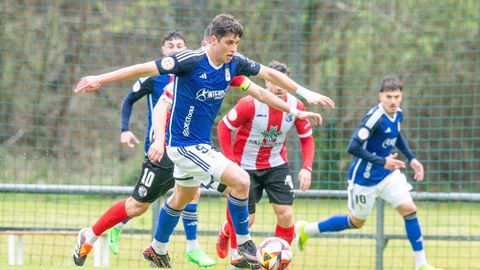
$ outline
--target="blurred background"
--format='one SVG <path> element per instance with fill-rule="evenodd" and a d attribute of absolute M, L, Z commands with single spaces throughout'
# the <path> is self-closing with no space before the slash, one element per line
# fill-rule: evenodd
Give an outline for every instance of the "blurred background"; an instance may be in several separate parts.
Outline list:
<path fill-rule="evenodd" d="M 420 220 L 425 238 L 427 256 L 433 265 L 447 269 L 480 269 L 480 138 L 480 0 L 335 1 L 307 0 L 276 1 L 272 0 L 242 1 L 179 0 L 103 1 L 19 1 L 3 0 L 0 4 L 0 249 L 0 267 L 15 263 L 56 267 L 72 265 L 71 255 L 79 228 L 91 225 L 115 200 L 128 196 L 140 173 L 143 156 L 143 141 L 132 151 L 125 150 L 120 143 L 120 104 L 135 81 L 118 82 L 103 87 L 96 93 L 73 95 L 72 90 L 81 77 L 105 72 L 158 58 L 163 35 L 172 30 L 183 31 L 189 48 L 198 48 L 208 22 L 218 13 L 231 13 L 244 25 L 244 32 L 239 51 L 248 57 L 265 65 L 274 59 L 288 64 L 293 79 L 308 88 L 334 98 L 336 109 L 307 108 L 322 113 L 324 124 L 314 130 L 316 147 L 311 194 L 298 192 L 294 217 L 313 221 L 348 211 L 344 193 L 351 157 L 346 150 L 349 139 L 364 114 L 378 102 L 378 82 L 386 75 L 397 74 L 404 83 L 404 116 L 403 131 L 417 157 L 425 165 L 426 181 L 415 183 L 410 169 L 405 172 L 417 195 Z M 293 269 L 415 269 L 409 244 L 404 235 L 403 220 L 388 206 L 378 208 L 362 230 L 313 238 L 306 253 L 294 253 Z M 149 267 L 141 258 L 141 253 L 151 240 L 151 229 L 155 220 L 156 209 L 130 221 L 122 238 L 120 255 L 114 256 L 105 251 L 87 260 L 87 265 L 109 265 L 117 269 L 124 267 Z M 200 201 L 199 240 L 211 256 L 215 256 L 216 233 L 224 217 L 225 199 L 208 193 Z M 274 231 L 275 218 L 265 198 L 261 204 L 253 231 L 257 243 Z M 146 103 L 143 99 L 135 105 L 130 130 L 143 140 L 147 124 Z M 183 259 L 185 237 L 180 223 L 171 248 L 174 265 L 179 269 L 194 268 Z M 298 138 L 292 133 L 289 140 L 289 160 L 294 180 L 301 165 Z M 242 94 L 239 90 L 231 89 L 222 106 L 217 121 L 231 108 Z M 214 269 L 227 269 L 229 261 L 218 259 Z M 261 86 L 265 82 L 253 78 Z"/>

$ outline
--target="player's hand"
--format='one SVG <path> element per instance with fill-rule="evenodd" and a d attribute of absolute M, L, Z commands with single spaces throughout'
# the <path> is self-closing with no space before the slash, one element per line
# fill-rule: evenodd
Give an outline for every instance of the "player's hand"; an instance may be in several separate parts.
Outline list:
<path fill-rule="evenodd" d="M 405 163 L 402 161 L 397 159 L 398 153 L 394 153 L 385 158 L 386 160 L 386 164 L 385 162 L 384 168 L 389 170 L 393 170 L 405 168 Z"/>
<path fill-rule="evenodd" d="M 300 119 L 307 119 L 311 120 L 313 125 L 321 125 L 323 122 L 323 120 L 320 114 L 312 112 L 306 111 L 299 111 L 298 115 L 296 117 Z"/>
<path fill-rule="evenodd" d="M 148 152 L 148 157 L 149 159 L 152 163 L 159 162 L 162 158 L 164 154 L 164 140 L 156 139 L 151 145 Z"/>
<path fill-rule="evenodd" d="M 298 174 L 299 186 L 299 187 L 302 191 L 306 191 L 310 188 L 311 182 L 311 173 L 309 170 L 305 169 L 301 169 Z"/>
<path fill-rule="evenodd" d="M 331 99 L 328 97 L 315 92 L 311 92 L 312 94 L 305 97 L 308 103 L 312 105 L 319 105 L 319 104 L 323 106 L 323 108 L 335 108 L 335 102 Z"/>
<path fill-rule="evenodd" d="M 76 93 L 87 92 L 94 91 L 98 89 L 102 86 L 102 81 L 100 76 L 88 76 L 82 78 L 73 91 Z"/>
<path fill-rule="evenodd" d="M 139 143 L 139 141 L 134 134 L 130 131 L 125 131 L 121 133 L 121 137 L 120 140 L 123 145 L 127 148 L 132 149 L 136 146 L 134 145 Z"/>
<path fill-rule="evenodd" d="M 412 159 L 410 162 L 410 166 L 414 171 L 414 179 L 418 181 L 423 181 L 424 179 L 424 168 L 422 164 L 416 159 Z"/>

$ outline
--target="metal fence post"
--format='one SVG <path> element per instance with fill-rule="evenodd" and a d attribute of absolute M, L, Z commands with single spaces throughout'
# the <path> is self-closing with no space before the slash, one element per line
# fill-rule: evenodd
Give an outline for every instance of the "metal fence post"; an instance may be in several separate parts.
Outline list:
<path fill-rule="evenodd" d="M 376 224 L 376 258 L 375 262 L 376 266 L 375 270 L 383 270 L 383 253 L 385 246 L 384 222 L 384 207 L 385 205 L 384 200 L 378 198 L 376 202 L 377 207 Z"/>

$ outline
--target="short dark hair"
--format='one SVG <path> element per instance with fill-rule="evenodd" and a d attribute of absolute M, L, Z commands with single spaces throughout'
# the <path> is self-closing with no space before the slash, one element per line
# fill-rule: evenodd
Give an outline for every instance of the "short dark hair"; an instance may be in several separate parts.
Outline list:
<path fill-rule="evenodd" d="M 228 14 L 220 14 L 215 16 L 211 23 L 210 22 L 211 28 L 210 34 L 215 36 L 219 40 L 224 37 L 228 35 L 232 34 L 241 38 L 243 34 L 243 27 L 237 19 L 235 19 L 232 15 Z"/>
<path fill-rule="evenodd" d="M 178 39 L 183 40 L 183 41 L 186 45 L 186 43 L 185 39 L 182 33 L 177 31 L 170 31 L 163 37 L 162 41 L 162 45 L 165 45 L 166 42 L 169 41 L 176 39 Z"/>
<path fill-rule="evenodd" d="M 398 90 L 403 91 L 403 84 L 397 76 L 386 76 L 388 77 L 384 77 L 380 83 L 379 93 L 380 92 L 385 92 Z"/>
<path fill-rule="evenodd" d="M 208 41 L 211 35 L 212 24 L 210 23 L 209 23 L 206 28 L 204 32 L 204 34 L 203 39 L 207 41 Z"/>
<path fill-rule="evenodd" d="M 275 61 L 277 60 L 273 60 L 268 64 L 268 68 L 269 67 L 287 75 L 288 77 L 290 73 L 290 72 L 286 64 L 281 62 Z"/>

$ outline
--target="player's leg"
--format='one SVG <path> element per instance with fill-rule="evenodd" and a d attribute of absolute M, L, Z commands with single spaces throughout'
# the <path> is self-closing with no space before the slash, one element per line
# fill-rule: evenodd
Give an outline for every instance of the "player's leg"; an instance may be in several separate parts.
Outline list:
<path fill-rule="evenodd" d="M 372 211 L 377 196 L 376 193 L 377 186 L 362 186 L 351 183 L 348 188 L 348 205 L 350 212 L 349 214 L 332 216 L 324 220 L 317 222 L 309 223 L 300 220 L 295 225 L 295 238 L 294 240 L 297 247 L 300 251 L 303 251 L 309 237 L 326 232 L 333 232 L 342 231 L 348 229 L 352 229 L 361 228 Z"/>
<path fill-rule="evenodd" d="M 205 267 L 214 265 L 215 261 L 206 254 L 202 249 L 197 239 L 197 235 L 198 213 L 197 209 L 198 207 L 198 203 L 201 193 L 201 189 L 198 189 L 196 194 L 194 198 L 185 208 L 181 215 L 182 219 L 187 242 L 185 256 L 187 260 L 201 266 Z"/>
<path fill-rule="evenodd" d="M 392 205 L 404 219 L 406 233 L 414 254 L 416 269 L 427 270 L 432 270 L 437 269 L 428 264 L 423 244 L 423 240 L 421 228 L 417 215 L 417 208 L 411 197 L 409 192 L 412 188 L 410 184 L 408 183 L 404 174 L 397 170 L 385 178 L 380 196 L 386 201 Z"/>
<path fill-rule="evenodd" d="M 94 224 L 91 228 L 82 229 L 78 238 L 77 244 L 73 254 L 74 261 L 76 265 L 83 265 L 89 252 L 91 251 L 93 244 L 100 235 L 117 224 L 126 220 L 133 218 L 142 214 L 147 210 L 151 203 L 158 198 L 159 194 L 172 186 L 165 186 L 165 182 L 162 177 L 165 175 L 171 175 L 173 164 L 162 160 L 159 166 L 154 165 L 146 158 L 142 165 L 142 171 L 138 179 L 132 195 L 127 199 L 119 201 L 109 208 Z"/>
<path fill-rule="evenodd" d="M 275 230 L 275 236 L 283 239 L 291 245 L 294 235 L 294 229 L 292 207 L 294 198 L 292 177 L 290 175 L 288 164 L 284 164 L 263 171 L 263 174 L 261 178 L 257 178 L 257 181 L 261 181 L 264 187 L 277 219 L 277 222 Z M 260 192 L 257 196 L 261 196 Z"/>

